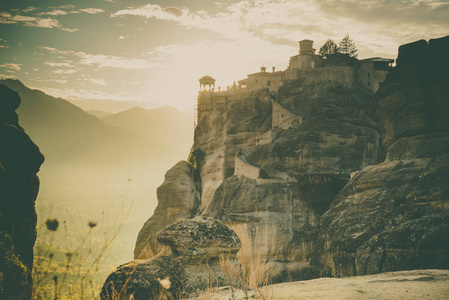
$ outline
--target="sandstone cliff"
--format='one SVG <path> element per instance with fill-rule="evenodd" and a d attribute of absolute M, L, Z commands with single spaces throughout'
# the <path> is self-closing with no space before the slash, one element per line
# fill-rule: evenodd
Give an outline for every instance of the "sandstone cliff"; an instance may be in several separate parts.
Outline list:
<path fill-rule="evenodd" d="M 421 41 L 400 47 L 397 66 L 391 70 L 386 81 L 375 95 L 357 81 L 352 67 L 338 67 L 338 72 L 313 71 L 301 73 L 297 80 L 285 82 L 274 97 L 267 91 L 261 90 L 229 102 L 226 110 L 200 111 L 190 163 L 193 170 L 189 179 L 192 191 L 182 196 L 190 200 L 195 192 L 200 195 L 201 206 L 184 210 L 184 216 L 199 214 L 218 219 L 232 226 L 240 226 L 249 233 L 254 254 L 271 263 L 271 277 L 273 282 L 310 278 L 322 275 L 354 275 L 415 268 L 448 268 L 448 167 L 448 120 L 449 102 L 447 69 L 449 65 L 444 55 L 448 50 L 448 37 L 439 40 Z M 147 235 L 144 228 L 139 237 L 141 249 L 146 247 L 157 248 L 150 236 L 175 220 L 167 220 L 150 230 L 151 235 Z M 161 192 L 159 208 L 151 218 L 161 220 L 172 212 L 161 201 L 165 196 Z M 181 188 L 176 176 L 167 181 Z M 344 79 L 330 75 L 340 73 Z M 327 76 L 314 76 L 325 72 Z"/>
<path fill-rule="evenodd" d="M 140 231 L 136 241 L 135 254 L 135 258 L 142 259 L 152 257 L 163 249 L 156 240 L 156 233 L 167 226 L 192 216 L 192 212 L 197 208 L 200 200 L 197 194 L 197 188 L 194 181 L 193 176 L 194 171 L 190 163 L 182 160 L 166 173 L 165 180 L 161 186 L 157 189 L 158 205 L 153 215 L 144 225 Z"/>
<path fill-rule="evenodd" d="M 0 85 L 0 199 L 0 258 L 0 299 L 31 299 L 32 287 L 31 273 L 33 262 L 33 248 L 36 237 L 36 216 L 34 202 L 38 192 L 39 180 L 36 175 L 44 159 L 38 148 L 25 133 L 18 123 L 18 117 L 15 111 L 19 106 L 20 98 L 17 93 L 4 86 Z"/>

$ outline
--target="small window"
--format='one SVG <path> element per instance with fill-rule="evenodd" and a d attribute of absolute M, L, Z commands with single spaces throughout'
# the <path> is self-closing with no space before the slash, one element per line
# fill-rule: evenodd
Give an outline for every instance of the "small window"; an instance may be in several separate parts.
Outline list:
<path fill-rule="evenodd" d="M 271 81 L 268 80 L 267 82 L 267 86 L 270 86 L 271 85 Z"/>
<path fill-rule="evenodd" d="M 258 80 L 256 78 L 255 83 L 258 83 Z"/>
<path fill-rule="evenodd" d="M 305 62 L 302 62 L 302 68 L 305 68 Z"/>

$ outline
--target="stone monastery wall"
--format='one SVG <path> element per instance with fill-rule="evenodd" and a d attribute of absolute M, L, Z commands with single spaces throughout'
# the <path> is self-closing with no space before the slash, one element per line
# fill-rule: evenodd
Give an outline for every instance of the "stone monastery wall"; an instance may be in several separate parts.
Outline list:
<path fill-rule="evenodd" d="M 272 128 L 278 127 L 282 122 L 295 116 L 294 114 L 282 106 L 278 103 L 272 100 L 271 99 L 272 107 Z"/>
<path fill-rule="evenodd" d="M 330 67 L 326 67 L 310 69 L 298 70 L 298 77 L 302 82 L 302 84 L 307 85 L 316 84 L 322 82 L 331 81 L 336 82 L 350 86 L 355 82 L 356 78 L 356 71 L 354 67 L 346 66 L 334 66 Z"/>
<path fill-rule="evenodd" d="M 261 134 L 258 134 L 256 138 L 256 145 L 262 145 L 271 143 L 272 139 L 272 130 L 270 130 Z"/>
<path fill-rule="evenodd" d="M 257 179 L 259 176 L 260 169 L 256 167 L 249 164 L 242 155 L 237 154 L 235 157 L 235 168 L 234 175 L 238 175 L 236 176 L 242 175 L 248 177 L 248 178 Z"/>

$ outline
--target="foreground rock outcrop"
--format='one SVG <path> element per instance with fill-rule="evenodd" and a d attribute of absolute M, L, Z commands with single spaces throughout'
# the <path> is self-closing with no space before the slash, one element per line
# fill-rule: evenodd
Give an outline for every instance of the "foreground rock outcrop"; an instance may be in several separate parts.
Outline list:
<path fill-rule="evenodd" d="M 230 263 L 237 268 L 236 254 L 239 250 L 241 245 L 239 238 L 231 229 L 219 221 L 211 218 L 198 217 L 196 218 L 183 220 L 165 228 L 157 234 L 157 242 L 171 248 L 171 255 L 160 256 L 147 260 L 136 260 L 121 266 L 107 278 L 101 293 L 101 299 L 128 299 L 132 297 L 137 300 L 144 299 L 159 299 L 158 297 L 163 295 L 169 299 L 177 299 L 205 289 L 211 286 L 221 286 L 230 284 L 229 280 L 219 263 L 220 256 L 229 257 Z"/>
<path fill-rule="evenodd" d="M 33 248 L 36 237 L 36 215 L 34 202 L 38 192 L 39 180 L 36 175 L 44 159 L 38 148 L 31 140 L 18 123 L 18 117 L 15 111 L 20 104 L 20 98 L 17 93 L 4 86 L 0 85 L 0 199 L 0 258 L 0 299 L 31 299 L 32 291 L 32 281 L 31 274 L 33 263 Z"/>
<path fill-rule="evenodd" d="M 439 66 L 433 65 L 429 69 L 428 53 L 441 51 L 440 47 L 444 47 L 445 51 L 449 51 L 449 37 L 438 40 L 421 41 L 400 47 L 397 66 L 390 74 L 380 91 L 376 95 L 376 102 L 385 130 L 382 141 L 387 149 L 387 157 L 383 163 L 367 167 L 358 172 L 336 198 L 321 220 L 320 243 L 318 258 L 323 269 L 336 276 L 348 276 L 370 274 L 388 271 L 431 268 L 449 268 L 449 120 L 444 112 L 449 112 L 449 75 L 437 76 L 447 64 L 442 57 Z"/>

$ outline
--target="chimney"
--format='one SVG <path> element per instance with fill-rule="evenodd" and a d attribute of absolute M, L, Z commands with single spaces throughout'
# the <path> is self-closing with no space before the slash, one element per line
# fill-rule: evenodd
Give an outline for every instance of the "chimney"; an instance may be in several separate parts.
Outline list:
<path fill-rule="evenodd" d="M 272 72 L 275 73 L 275 67 L 272 67 Z"/>
<path fill-rule="evenodd" d="M 261 72 L 264 72 L 262 73 L 266 72 L 266 67 L 261 67 L 260 70 L 261 68 Z"/>

